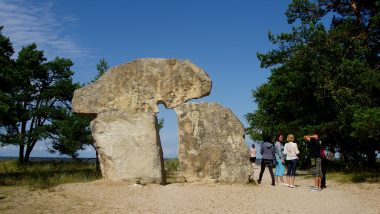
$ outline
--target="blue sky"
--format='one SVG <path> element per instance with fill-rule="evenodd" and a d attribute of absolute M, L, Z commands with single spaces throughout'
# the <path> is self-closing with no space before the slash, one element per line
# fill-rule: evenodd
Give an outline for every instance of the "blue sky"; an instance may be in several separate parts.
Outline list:
<path fill-rule="evenodd" d="M 274 48 L 268 39 L 268 31 L 275 34 L 291 31 L 291 26 L 287 24 L 285 13 L 290 0 L 271 0 L 261 1 L 243 0 L 239 1 L 161 0 L 120 0 L 116 1 L 94 0 L 64 0 L 60 1 L 34 0 L 0 0 L 0 25 L 4 25 L 3 34 L 9 37 L 16 51 L 20 50 L 22 46 L 35 42 L 40 50 L 44 50 L 46 57 L 51 59 L 57 56 L 71 58 L 75 64 L 72 69 L 75 73 L 74 80 L 83 83 L 87 82 L 97 75 L 96 64 L 100 59 L 105 58 L 111 67 L 137 59 L 150 57 L 188 59 L 205 70 L 210 76 L 213 82 L 213 87 L 210 96 L 193 101 L 217 102 L 233 111 L 245 126 L 247 126 L 244 115 L 255 110 L 256 106 L 251 96 L 251 91 L 267 81 L 270 71 L 261 68 L 255 53 L 264 53 Z M 177 124 L 174 111 L 160 106 L 159 118 L 164 118 L 165 126 L 160 133 L 165 157 L 177 157 Z M 48 143 L 40 141 L 31 156 L 52 156 L 46 152 Z M 8 146 L 0 148 L 0 156 L 16 156 L 18 151 L 16 147 Z M 89 149 L 80 153 L 82 157 L 93 157 L 95 153 Z M 247 136 L 247 144 L 252 143 Z"/>

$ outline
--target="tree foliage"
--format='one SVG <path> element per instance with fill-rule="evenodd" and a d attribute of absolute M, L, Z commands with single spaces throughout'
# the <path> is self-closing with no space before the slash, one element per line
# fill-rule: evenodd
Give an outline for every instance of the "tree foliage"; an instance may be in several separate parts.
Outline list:
<path fill-rule="evenodd" d="M 100 59 L 96 66 L 96 68 L 98 72 L 98 73 L 93 80 L 90 81 L 90 83 L 92 83 L 99 79 L 109 68 L 108 60 L 107 62 L 106 59 L 102 58 L 103 59 Z"/>
<path fill-rule="evenodd" d="M 8 37 L 3 36 L 1 32 L 4 27 L 0 26 L 0 122 L 1 132 L 4 132 L 7 127 L 5 125 L 10 121 L 11 121 L 14 116 L 11 112 L 10 106 L 7 104 L 10 103 L 10 96 L 6 93 L 12 90 L 12 85 L 8 81 L 9 77 L 5 74 L 12 72 L 11 71 L 14 67 L 14 62 L 11 58 L 14 52 L 12 45 Z"/>
<path fill-rule="evenodd" d="M 268 82 L 258 87 L 252 94 L 259 107 L 255 112 L 246 114 L 246 118 L 249 123 L 248 134 L 255 140 L 260 140 L 260 132 L 269 132 L 273 135 L 280 131 L 284 133 L 293 133 L 299 138 L 315 130 L 320 130 L 324 142 L 328 144 L 330 148 L 340 152 L 346 161 L 358 161 L 362 163 L 375 163 L 375 150 L 380 150 L 379 133 L 380 128 L 379 107 L 379 95 L 380 83 L 379 67 L 380 48 L 379 50 L 380 36 L 379 28 L 380 20 L 380 1 L 330 0 L 293 0 L 286 12 L 289 24 L 293 24 L 293 32 L 276 35 L 269 34 L 269 40 L 278 47 L 264 54 L 257 54 L 263 68 L 271 68 L 271 73 Z"/>
<path fill-rule="evenodd" d="M 62 120 L 70 106 L 71 101 L 74 90 L 79 86 L 72 82 L 73 71 L 70 70 L 73 64 L 71 60 L 57 57 L 53 60 L 49 61 L 44 57 L 43 51 L 38 50 L 36 44 L 31 44 L 24 47 L 20 50 L 16 59 L 12 59 L 13 49 L 9 39 L 0 34 L 1 52 L 1 61 L 2 65 L 0 71 L 1 86 L 0 97 L 1 114 L 0 116 L 1 126 L 0 141 L 2 145 L 9 144 L 19 145 L 19 162 L 28 162 L 31 152 L 38 141 L 44 140 L 48 140 L 52 130 L 52 124 L 56 121 Z"/>
<path fill-rule="evenodd" d="M 79 116 L 67 110 L 65 117 L 61 120 L 54 121 L 52 125 L 52 130 L 50 133 L 50 139 L 52 139 L 52 148 L 51 152 L 53 153 L 57 151 L 61 154 L 67 155 L 73 158 L 77 158 L 79 156 L 78 151 L 85 149 L 87 145 L 91 145 L 95 149 L 94 143 L 89 125 L 93 118 L 90 116 Z"/>

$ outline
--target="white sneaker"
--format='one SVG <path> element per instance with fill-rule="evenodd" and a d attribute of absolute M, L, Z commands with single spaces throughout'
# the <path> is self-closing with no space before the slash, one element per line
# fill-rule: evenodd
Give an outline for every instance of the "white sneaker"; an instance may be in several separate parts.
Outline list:
<path fill-rule="evenodd" d="M 290 188 L 295 188 L 295 186 L 294 185 L 290 185 Z"/>

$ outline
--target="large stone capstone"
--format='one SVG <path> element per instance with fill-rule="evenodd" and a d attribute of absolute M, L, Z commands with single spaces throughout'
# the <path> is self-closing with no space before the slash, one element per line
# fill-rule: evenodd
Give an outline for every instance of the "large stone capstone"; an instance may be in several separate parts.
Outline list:
<path fill-rule="evenodd" d="M 144 183 L 165 183 L 165 179 L 162 150 L 158 133 L 158 127 L 156 115 L 153 113 L 129 113 L 121 111 L 106 111 L 98 114 L 96 119 L 91 122 L 91 130 L 98 150 L 101 167 L 101 171 L 104 179 L 113 180 L 120 180 Z"/>
<path fill-rule="evenodd" d="M 247 183 L 250 175 L 252 174 L 252 168 L 249 162 L 249 153 L 244 139 L 245 131 L 244 126 L 231 110 L 223 107 L 217 103 L 204 103 L 188 103 L 180 105 L 175 108 L 177 116 L 179 128 L 179 159 L 183 175 L 187 181 L 211 180 L 216 182 L 237 183 Z"/>
<path fill-rule="evenodd" d="M 193 98 L 198 98 L 209 95 L 211 88 L 211 81 L 208 75 L 200 68 L 187 60 L 166 59 L 156 58 L 149 58 L 145 59 L 141 59 L 117 66 L 108 71 L 95 82 L 79 89 L 74 92 L 72 103 L 73 111 L 77 113 L 86 113 L 95 114 L 103 111 L 118 110 L 129 112 L 158 112 L 157 103 L 162 103 L 168 108 L 173 108 Z"/>

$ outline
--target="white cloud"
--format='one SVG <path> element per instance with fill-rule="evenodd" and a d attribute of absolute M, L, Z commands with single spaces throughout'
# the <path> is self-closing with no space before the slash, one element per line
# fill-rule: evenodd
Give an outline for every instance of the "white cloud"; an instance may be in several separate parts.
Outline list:
<path fill-rule="evenodd" d="M 44 50 L 46 56 L 51 59 L 57 56 L 63 57 L 76 58 L 82 57 L 89 54 L 89 50 L 84 48 L 74 39 L 74 35 L 70 35 L 66 32 L 67 28 L 65 28 L 66 24 L 70 24 L 74 25 L 78 21 L 75 16 L 71 15 L 70 14 L 64 17 L 58 17 L 54 12 L 54 4 L 51 2 L 44 2 L 17 0 L 5 0 L 0 2 L 0 25 L 4 25 L 3 34 L 9 37 L 17 53 L 23 46 L 33 43 L 37 43 L 38 49 Z"/>

